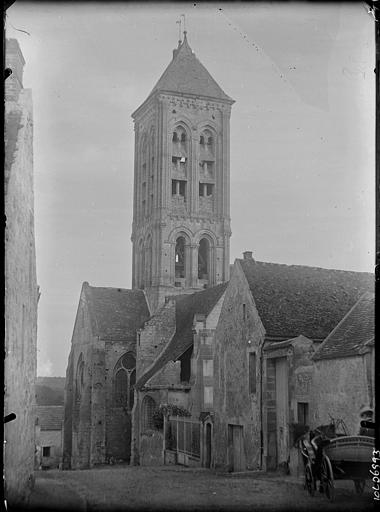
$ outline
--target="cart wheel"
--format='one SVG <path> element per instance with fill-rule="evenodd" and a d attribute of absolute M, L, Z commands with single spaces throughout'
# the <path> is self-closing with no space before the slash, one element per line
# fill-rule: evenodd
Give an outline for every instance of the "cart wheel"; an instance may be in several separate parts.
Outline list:
<path fill-rule="evenodd" d="M 307 464 L 305 468 L 305 487 L 310 495 L 314 497 L 315 491 L 315 481 L 310 464 Z"/>
<path fill-rule="evenodd" d="M 333 502 L 335 497 L 334 478 L 331 463 L 328 457 L 324 455 L 322 460 L 321 471 L 321 484 L 324 492 L 326 496 L 329 501 Z"/>
<path fill-rule="evenodd" d="M 365 485 L 365 480 L 354 480 L 355 489 L 357 494 L 362 495 L 364 491 Z"/>

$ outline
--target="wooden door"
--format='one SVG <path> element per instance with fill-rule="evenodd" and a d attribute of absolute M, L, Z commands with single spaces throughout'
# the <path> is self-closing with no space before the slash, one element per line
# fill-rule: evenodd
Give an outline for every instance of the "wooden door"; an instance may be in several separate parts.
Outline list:
<path fill-rule="evenodd" d="M 228 425 L 228 433 L 229 455 L 229 470 L 235 472 L 244 470 L 244 459 L 243 436 L 243 426 L 237 425 Z"/>
<path fill-rule="evenodd" d="M 212 432 L 211 430 L 212 428 L 210 423 L 206 423 L 206 451 L 205 466 L 209 468 L 211 467 L 211 450 Z"/>
<path fill-rule="evenodd" d="M 289 453 L 288 442 L 289 433 L 288 422 L 288 412 L 289 408 L 288 399 L 288 365 L 286 357 L 281 357 L 276 360 L 276 419 L 277 441 L 277 466 L 282 463 L 287 461 Z"/>

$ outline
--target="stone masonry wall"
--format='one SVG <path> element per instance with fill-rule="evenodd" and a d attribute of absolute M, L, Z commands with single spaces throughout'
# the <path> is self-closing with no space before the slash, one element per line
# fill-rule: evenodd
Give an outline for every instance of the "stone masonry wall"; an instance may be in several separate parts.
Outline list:
<path fill-rule="evenodd" d="M 245 469 L 257 469 L 261 463 L 261 451 L 260 432 L 261 428 L 260 393 L 260 354 L 265 332 L 260 320 L 244 275 L 236 262 L 235 267 L 227 289 L 215 335 L 214 352 L 214 409 L 215 413 L 214 428 L 213 452 L 214 464 L 216 468 L 229 469 L 232 462 L 228 460 L 228 424 L 243 425 Z M 256 352 L 256 393 L 251 394 L 249 388 L 249 374 L 248 363 L 250 351 Z M 245 303 L 245 317 L 242 311 Z"/>
<path fill-rule="evenodd" d="M 313 391 L 312 395 L 311 416 L 311 429 L 323 424 L 330 423 L 330 415 L 334 417 L 343 419 L 347 426 L 348 432 L 352 435 L 358 434 L 360 422 L 359 413 L 361 406 L 369 404 L 369 398 L 366 380 L 364 362 L 364 357 L 351 357 L 339 359 L 328 359 L 315 361 L 315 367 L 312 384 Z"/>
<path fill-rule="evenodd" d="M 146 322 L 144 327 L 140 332 L 138 336 L 137 351 L 137 379 L 143 374 L 156 359 L 166 345 L 170 340 L 174 334 L 176 325 L 175 320 L 175 304 L 174 300 L 168 300 L 152 318 Z"/>
<path fill-rule="evenodd" d="M 92 409 L 93 393 L 92 389 L 94 368 L 94 349 L 99 348 L 100 341 L 93 335 L 90 315 L 88 309 L 84 292 L 82 290 L 75 322 L 71 349 L 66 376 L 66 395 L 64 425 L 64 448 L 65 466 L 73 469 L 90 467 L 91 457 Z M 80 386 L 78 375 L 78 364 L 80 359 L 84 361 L 83 386 Z"/>
<path fill-rule="evenodd" d="M 58 430 L 50 431 L 45 431 L 41 430 L 39 435 L 40 439 L 41 452 L 41 463 L 42 467 L 46 467 L 52 469 L 57 469 L 62 461 L 62 431 Z M 42 448 L 44 447 L 50 447 L 50 456 L 44 458 Z"/>
<path fill-rule="evenodd" d="M 7 499 L 12 506 L 23 502 L 28 498 L 33 482 L 35 439 L 35 416 L 34 412 L 35 396 L 38 291 L 36 273 L 34 222 L 33 161 L 33 124 L 31 91 L 22 89 L 22 72 L 23 60 L 17 41 L 13 40 L 11 44 L 7 41 L 6 65 L 14 69 L 18 66 L 18 86 L 14 88 L 11 82 L 5 84 L 6 91 L 5 114 L 5 212 L 6 216 L 5 239 L 5 319 L 4 400 L 4 414 L 15 413 L 17 419 L 4 425 L 4 464 Z"/>

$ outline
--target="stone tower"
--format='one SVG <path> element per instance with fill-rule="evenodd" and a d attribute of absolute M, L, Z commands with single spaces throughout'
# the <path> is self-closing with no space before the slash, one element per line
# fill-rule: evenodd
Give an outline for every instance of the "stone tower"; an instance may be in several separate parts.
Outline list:
<path fill-rule="evenodd" d="M 231 105 L 235 102 L 227 96 L 196 57 L 188 43 L 185 31 L 183 40 L 173 52 L 172 60 L 144 103 L 132 115 L 135 125 L 134 204 L 132 233 L 133 253 L 133 288 L 145 289 L 152 313 L 164 302 L 165 295 L 192 292 L 227 281 L 229 277 L 230 211 L 230 179 L 229 134 Z"/>

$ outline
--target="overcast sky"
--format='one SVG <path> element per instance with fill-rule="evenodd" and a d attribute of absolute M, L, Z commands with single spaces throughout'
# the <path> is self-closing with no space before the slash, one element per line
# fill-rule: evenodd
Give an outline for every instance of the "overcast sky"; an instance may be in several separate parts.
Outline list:
<path fill-rule="evenodd" d="M 343 4 L 207 3 L 198 4 L 68 3 L 17 2 L 7 10 L 7 37 L 17 37 L 25 58 L 24 86 L 32 89 L 34 109 L 35 220 L 38 282 L 41 288 L 38 330 L 38 375 L 65 375 L 73 327 L 83 280 L 95 286 L 131 287 L 131 225 L 132 221 L 134 134 L 131 114 L 146 98 L 171 59 L 178 40 L 177 18 L 185 13 L 189 45 L 225 92 L 236 100 L 231 115 L 231 262 L 245 250 L 252 250 L 256 260 L 372 272 L 374 263 L 375 58 L 374 23 L 363 2 Z"/>

